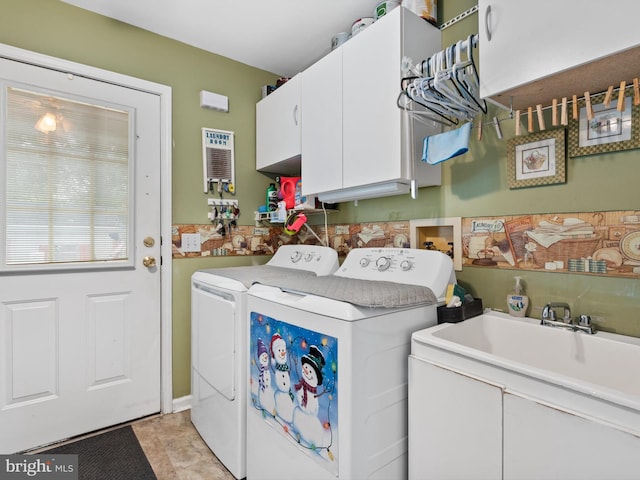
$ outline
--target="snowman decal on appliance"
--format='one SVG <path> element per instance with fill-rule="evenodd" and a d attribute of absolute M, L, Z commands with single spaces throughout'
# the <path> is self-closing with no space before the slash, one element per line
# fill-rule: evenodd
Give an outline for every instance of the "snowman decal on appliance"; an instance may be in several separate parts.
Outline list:
<path fill-rule="evenodd" d="M 301 357 L 301 369 L 300 380 L 294 387 L 296 394 L 297 404 L 293 414 L 293 427 L 299 434 L 302 441 L 310 447 L 315 448 L 324 445 L 326 431 L 318 417 L 319 403 L 318 397 L 323 394 L 318 389 L 323 383 L 323 377 L 322 370 L 325 365 L 325 358 L 317 346 L 311 345 L 308 352 Z"/>
<path fill-rule="evenodd" d="M 294 396 L 291 390 L 291 382 L 290 377 L 286 342 L 277 332 L 272 336 L 271 343 L 271 348 L 272 364 L 274 371 L 274 381 L 276 389 L 274 395 L 276 416 L 291 425 L 293 418 L 294 403 L 293 402 Z"/>
<path fill-rule="evenodd" d="M 271 384 L 271 372 L 269 366 L 270 362 L 268 350 L 262 339 L 258 338 L 257 343 L 258 365 L 259 372 L 258 379 L 258 396 L 261 407 L 272 415 L 275 415 L 275 408 L 274 393 Z"/>

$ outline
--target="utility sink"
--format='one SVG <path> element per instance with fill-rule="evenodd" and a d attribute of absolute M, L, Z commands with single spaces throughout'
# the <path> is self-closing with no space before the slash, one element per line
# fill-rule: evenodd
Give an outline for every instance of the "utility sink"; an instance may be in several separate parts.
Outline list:
<path fill-rule="evenodd" d="M 499 479 L 503 480 L 522 479 L 550 480 L 565 479 L 598 480 L 605 478 L 620 480 L 637 480 L 640 469 L 640 339 L 601 331 L 591 334 L 543 325 L 539 319 L 511 317 L 500 312 L 486 311 L 482 314 L 459 323 L 441 324 L 413 333 L 409 361 L 409 478 L 462 478 L 470 480 Z"/>
<path fill-rule="evenodd" d="M 515 318 L 499 312 L 488 312 L 459 323 L 440 324 L 413 334 L 413 350 L 423 347 L 434 347 L 514 372 L 546 381 L 625 405 L 640 410 L 640 338 L 601 332 L 592 335 L 553 327 L 540 325 L 540 320 L 531 318 Z"/>

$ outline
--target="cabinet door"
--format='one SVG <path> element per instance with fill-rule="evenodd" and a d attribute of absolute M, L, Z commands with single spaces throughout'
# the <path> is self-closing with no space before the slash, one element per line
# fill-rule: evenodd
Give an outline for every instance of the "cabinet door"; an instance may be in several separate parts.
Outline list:
<path fill-rule="evenodd" d="M 401 20 L 402 8 L 393 10 L 386 16 L 351 39 L 342 46 L 343 53 L 343 187 L 350 187 L 397 179 L 401 177 L 401 130 L 400 111 L 396 103 L 400 88 L 401 42 Z"/>
<path fill-rule="evenodd" d="M 451 480 L 502 479 L 502 388 L 441 367 L 415 357 L 409 356 L 409 418 L 408 441 L 409 479 Z"/>
<path fill-rule="evenodd" d="M 637 27 L 637 0 L 619 0 L 608 6 L 601 1 L 589 0 L 539 0 L 535 2 L 515 2 L 511 0 L 479 0 L 479 27 L 480 91 L 482 96 L 487 97 L 530 82 L 609 55 L 640 44 L 640 31 Z M 610 8 L 612 17 L 605 14 Z"/>
<path fill-rule="evenodd" d="M 302 158 L 301 163 L 303 196 L 336 190 L 342 188 L 342 140 L 343 136 L 342 107 L 342 49 L 338 48 L 305 70 L 302 85 L 302 99 L 304 106 L 302 113 Z"/>
<path fill-rule="evenodd" d="M 504 398 L 504 480 L 522 479 L 551 480 L 563 479 L 568 480 L 637 479 L 640 471 L 640 437 L 617 429 L 612 426 L 595 419 L 569 412 L 554 406 L 547 406 L 517 395 L 505 393 Z"/>
<path fill-rule="evenodd" d="M 296 173 L 290 169 L 291 159 L 297 157 L 297 170 L 299 173 L 299 157 L 301 153 L 301 131 L 300 127 L 301 109 L 300 87 L 301 83 L 301 74 L 298 74 L 276 90 L 256 104 L 256 166 L 257 170 L 281 173 Z"/>

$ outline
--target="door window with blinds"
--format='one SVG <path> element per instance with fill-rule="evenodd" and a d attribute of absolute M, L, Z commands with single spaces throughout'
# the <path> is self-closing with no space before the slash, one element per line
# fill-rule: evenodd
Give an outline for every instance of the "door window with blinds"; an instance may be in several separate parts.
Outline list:
<path fill-rule="evenodd" d="M 133 135 L 133 111 L 111 105 L 102 105 L 27 87 L 5 84 L 2 93 L 2 148 L 1 157 L 3 174 L 2 195 L 2 270 L 116 267 L 133 265 L 131 231 Z"/>

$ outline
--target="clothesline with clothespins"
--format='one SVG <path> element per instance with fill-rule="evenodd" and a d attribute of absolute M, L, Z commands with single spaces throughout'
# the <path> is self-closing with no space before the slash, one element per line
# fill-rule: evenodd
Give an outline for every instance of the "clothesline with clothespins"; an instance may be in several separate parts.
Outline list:
<path fill-rule="evenodd" d="M 482 140 L 483 126 L 493 126 L 499 139 L 503 139 L 500 122 L 508 120 L 515 119 L 515 136 L 522 136 L 522 118 L 527 116 L 527 132 L 532 134 L 535 130 L 535 120 L 537 120 L 538 131 L 544 131 L 546 127 L 544 116 L 544 111 L 551 110 L 551 126 L 567 126 L 569 122 L 569 105 L 571 105 L 571 119 L 579 121 L 579 102 L 584 100 L 585 114 L 589 121 L 594 118 L 594 114 L 592 97 L 604 94 L 603 105 L 608 109 L 615 100 L 616 111 L 623 112 L 625 108 L 625 102 L 626 92 L 629 88 L 633 90 L 632 102 L 634 106 L 640 105 L 640 82 L 637 77 L 629 84 L 625 81 L 621 81 L 618 87 L 611 85 L 606 91 L 593 94 L 587 91 L 580 97 L 574 94 L 571 98 L 563 97 L 561 99 L 553 98 L 551 105 L 545 106 L 541 104 L 529 107 L 524 111 L 520 110 L 510 111 L 508 116 L 500 118 L 493 116 L 489 121 L 482 121 L 482 116 L 478 116 L 479 120 L 474 126 L 478 133 L 477 139 Z M 617 99 L 613 96 L 617 92 Z"/>

